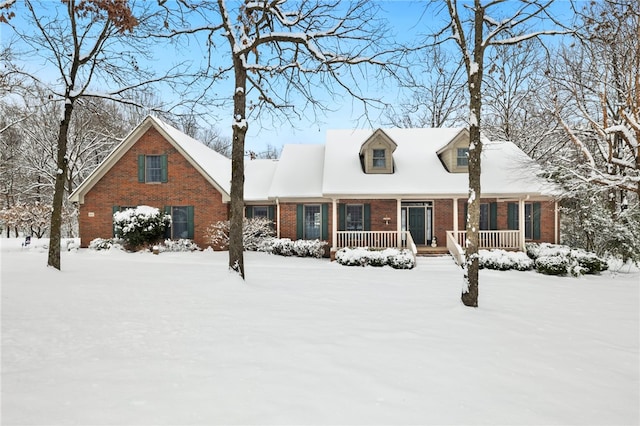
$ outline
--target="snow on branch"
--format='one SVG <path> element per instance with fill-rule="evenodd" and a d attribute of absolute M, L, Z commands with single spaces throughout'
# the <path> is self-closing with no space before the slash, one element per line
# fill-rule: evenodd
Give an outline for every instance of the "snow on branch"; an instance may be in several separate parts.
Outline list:
<path fill-rule="evenodd" d="M 615 125 L 604 129 L 605 133 L 609 134 L 613 134 L 620 133 L 622 136 L 633 149 L 638 148 L 638 142 L 636 139 L 635 135 L 631 132 L 629 128 L 623 125 Z"/>
<path fill-rule="evenodd" d="M 565 130 L 571 141 L 580 151 L 588 162 L 591 168 L 595 169 L 596 167 L 594 159 L 589 150 L 575 133 L 573 130 L 565 121 L 559 114 L 556 114 L 562 126 Z"/>
<path fill-rule="evenodd" d="M 568 34 L 572 31 L 564 30 L 546 30 L 544 31 L 539 31 L 518 36 L 511 37 L 504 39 L 490 41 L 488 44 L 493 45 L 508 45 L 517 44 L 524 41 L 544 35 L 557 35 Z"/>

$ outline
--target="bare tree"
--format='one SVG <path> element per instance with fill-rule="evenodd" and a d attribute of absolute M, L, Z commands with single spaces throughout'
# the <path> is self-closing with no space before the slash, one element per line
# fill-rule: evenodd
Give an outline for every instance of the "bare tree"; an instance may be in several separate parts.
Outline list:
<path fill-rule="evenodd" d="M 201 124 L 196 114 L 191 113 L 179 116 L 177 126 L 181 128 L 183 132 L 197 140 L 217 152 L 229 158 L 231 157 L 231 142 L 230 138 L 223 136 L 218 128 L 214 126 Z"/>
<path fill-rule="evenodd" d="M 391 110 L 386 114 L 391 125 L 402 128 L 455 126 L 465 124 L 465 117 L 460 116 L 466 102 L 464 86 L 465 82 L 464 63 L 459 58 L 455 58 L 441 46 L 435 46 L 425 52 L 419 52 L 419 58 L 409 71 L 407 77 L 402 79 L 401 85 L 412 93 L 409 98 L 401 102 L 398 112 Z"/>
<path fill-rule="evenodd" d="M 459 4 L 457 0 L 445 0 L 448 23 L 439 31 L 435 33 L 436 45 L 451 41 L 457 46 L 465 64 L 469 105 L 469 129 L 470 139 L 468 164 L 469 172 L 469 183 L 467 225 L 467 242 L 462 295 L 462 302 L 467 306 L 478 307 L 478 249 L 481 187 L 480 183 L 482 147 L 481 126 L 483 95 L 483 84 L 485 76 L 485 57 L 487 52 L 496 47 L 517 44 L 544 35 L 565 33 L 564 29 L 541 30 L 523 33 L 534 20 L 548 18 L 550 24 L 557 25 L 556 21 L 551 19 L 550 7 L 554 0 L 526 0 L 507 2 L 500 0 L 474 0 L 472 4 L 467 3 Z M 441 2 L 433 2 L 433 5 L 441 6 Z"/>
<path fill-rule="evenodd" d="M 640 42 L 638 36 L 640 29 L 640 4 L 631 0 L 607 0 L 582 5 L 578 12 L 578 41 L 574 44 L 560 46 L 552 56 L 554 60 L 548 68 L 552 90 L 551 108 L 559 124 L 566 144 L 560 155 L 547 164 L 550 174 L 563 189 L 563 241 L 603 254 L 618 256 L 625 261 L 631 259 L 640 263 L 640 149 L 638 143 L 640 139 Z"/>
<path fill-rule="evenodd" d="M 55 187 L 51 220 L 48 265 L 60 270 L 60 246 L 63 200 L 67 183 L 69 167 L 69 155 L 68 148 L 70 124 L 76 107 L 81 104 L 81 100 L 92 97 L 101 97 L 134 104 L 129 94 L 168 77 L 165 75 L 159 77 L 143 67 L 141 59 L 150 56 L 144 39 L 131 37 L 141 21 L 146 23 L 152 14 L 139 8 L 137 19 L 127 2 L 117 2 L 97 0 L 82 1 L 68 0 L 57 4 L 32 0 L 24 0 L 24 9 L 18 10 L 29 24 L 23 27 L 17 24 L 15 19 L 9 19 L 8 23 L 24 47 L 21 54 L 41 58 L 58 80 L 43 82 L 43 86 L 49 87 L 51 99 L 60 100 L 64 106 L 61 118 L 57 125 L 55 179 Z M 37 81 L 39 76 L 35 73 L 26 72 L 27 76 Z M 103 88 L 108 86 L 109 90 L 94 90 L 94 86 Z"/>
<path fill-rule="evenodd" d="M 260 123 L 270 117 L 276 121 L 289 121 L 292 117 L 299 118 L 310 111 L 315 115 L 328 109 L 326 99 L 345 93 L 362 101 L 367 114 L 371 100 L 363 96 L 365 82 L 370 79 L 380 79 L 391 66 L 379 50 L 385 43 L 386 30 L 376 16 L 378 8 L 374 2 L 362 0 L 350 3 L 305 0 L 294 2 L 280 1 L 232 2 L 219 0 L 202 2 L 194 9 L 195 2 L 190 3 L 192 13 L 200 13 L 208 24 L 204 27 L 175 30 L 173 34 L 191 35 L 198 31 L 207 33 L 206 43 L 210 48 L 208 76 L 215 78 L 224 74 L 232 75 L 233 85 L 227 99 L 233 98 L 232 133 L 232 166 L 229 257 L 229 268 L 245 278 L 242 237 L 245 140 L 250 121 Z M 220 33 L 225 40 L 224 46 L 216 44 L 213 37 Z M 230 62 L 219 64 L 224 58 L 229 58 Z M 219 19 L 212 22 L 213 13 Z"/>
<path fill-rule="evenodd" d="M 570 166 L 571 174 L 579 180 L 598 186 L 609 193 L 610 209 L 612 213 L 619 212 L 622 205 L 629 205 L 631 195 L 636 201 L 640 195 L 640 53 L 640 4 L 632 0 L 608 0 L 601 3 L 589 4 L 580 14 L 582 43 L 571 48 L 564 48 L 559 53 L 558 71 L 552 75 L 556 116 L 580 155 L 581 167 Z"/>

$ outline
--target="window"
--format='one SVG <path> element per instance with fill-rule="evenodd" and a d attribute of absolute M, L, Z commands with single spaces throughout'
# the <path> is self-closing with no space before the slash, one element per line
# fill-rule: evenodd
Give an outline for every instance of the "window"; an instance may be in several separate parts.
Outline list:
<path fill-rule="evenodd" d="M 138 182 L 155 183 L 162 183 L 167 182 L 167 155 L 138 155 Z"/>
<path fill-rule="evenodd" d="M 533 205 L 530 203 L 525 203 L 525 239 L 532 239 L 533 237 Z"/>
<path fill-rule="evenodd" d="M 346 207 L 346 231 L 361 231 L 365 228 L 363 226 L 364 224 L 363 205 L 359 204 L 357 205 L 348 204 Z"/>
<path fill-rule="evenodd" d="M 172 207 L 172 238 L 178 239 L 183 238 L 189 238 L 188 227 L 188 222 L 187 207 Z"/>
<path fill-rule="evenodd" d="M 258 218 L 269 218 L 269 214 L 268 207 L 266 206 L 254 206 L 253 209 L 253 217 Z"/>
<path fill-rule="evenodd" d="M 145 156 L 145 182 L 161 182 L 161 156 Z"/>
<path fill-rule="evenodd" d="M 320 205 L 304 205 L 304 230 L 303 239 L 319 239 L 321 235 L 321 210 Z"/>
<path fill-rule="evenodd" d="M 373 167 L 376 168 L 385 168 L 386 166 L 386 162 L 385 149 L 373 149 Z"/>
<path fill-rule="evenodd" d="M 467 167 L 468 165 L 468 148 L 458 148 L 457 151 L 457 163 L 456 163 L 458 167 Z"/>
<path fill-rule="evenodd" d="M 193 206 L 165 206 L 165 212 L 171 216 L 171 226 L 166 235 L 167 238 L 178 239 L 194 239 L 194 210 Z"/>
<path fill-rule="evenodd" d="M 246 206 L 245 211 L 245 218 L 263 218 L 268 219 L 273 221 L 275 214 L 275 206 L 271 205 L 267 206 Z"/>
<path fill-rule="evenodd" d="M 480 221 L 479 219 L 480 230 L 489 230 L 490 228 L 490 223 L 489 225 L 490 220 L 489 205 L 488 203 L 481 203 L 480 206 Z"/>
<path fill-rule="evenodd" d="M 541 204 L 538 202 L 524 203 L 524 224 L 525 240 L 540 240 L 540 222 Z M 519 229 L 519 222 L 518 203 L 508 203 L 508 229 L 515 230 Z"/>

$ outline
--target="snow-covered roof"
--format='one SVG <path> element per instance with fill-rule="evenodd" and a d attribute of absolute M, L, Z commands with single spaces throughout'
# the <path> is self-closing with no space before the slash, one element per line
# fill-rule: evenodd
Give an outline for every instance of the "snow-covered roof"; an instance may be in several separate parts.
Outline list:
<path fill-rule="evenodd" d="M 293 144 L 284 146 L 270 187 L 269 194 L 269 198 L 319 198 L 323 196 L 322 189 L 323 166 L 325 157 L 325 145 L 299 145 Z"/>
<path fill-rule="evenodd" d="M 279 161 L 270 159 L 254 159 L 256 160 L 245 161 L 245 173 L 244 196 L 245 201 L 251 202 L 254 201 L 266 201 L 269 195 L 269 190 L 276 170 L 279 165 Z"/>
<path fill-rule="evenodd" d="M 361 146 L 372 134 L 372 130 L 329 130 L 327 136 L 324 164 L 322 192 L 326 196 L 419 197 L 456 195 L 465 196 L 468 192 L 468 173 L 451 173 L 446 169 L 437 153 L 465 129 L 455 128 L 422 128 L 418 129 L 384 129 L 385 133 L 398 145 L 393 155 L 395 171 L 391 174 L 365 174 L 362 168 L 359 156 Z M 535 163 L 511 142 L 498 142 L 484 144 L 481 183 L 483 196 L 493 195 L 544 194 L 546 182 L 534 176 Z"/>
<path fill-rule="evenodd" d="M 422 198 L 455 196 L 464 197 L 468 192 L 468 173 L 449 173 L 438 155 L 467 130 L 459 128 L 425 128 L 419 129 L 384 129 L 384 133 L 397 145 L 393 156 L 394 168 L 392 174 L 366 174 L 363 170 L 360 157 L 361 146 L 376 132 L 372 130 L 328 130 L 325 145 L 284 145 L 280 160 L 254 160 L 245 162 L 245 202 L 267 202 L 274 199 L 316 199 L 329 197 L 386 198 Z M 70 196 L 71 201 L 82 202 L 85 195 L 98 181 L 151 126 L 155 127 L 210 183 L 220 191 L 224 201 L 230 201 L 231 160 L 157 118 L 149 116 L 135 128 Z M 511 142 L 486 142 L 483 149 L 481 184 L 483 197 L 504 197 L 526 195 L 553 195 L 555 188 L 548 182 L 535 176 L 539 168 L 527 155 Z"/>
<path fill-rule="evenodd" d="M 192 164 L 197 164 L 202 172 L 212 179 L 227 195 L 230 194 L 231 178 L 231 163 L 230 159 L 217 152 L 195 139 L 155 117 L 149 116 L 164 132 L 177 146 Z"/>

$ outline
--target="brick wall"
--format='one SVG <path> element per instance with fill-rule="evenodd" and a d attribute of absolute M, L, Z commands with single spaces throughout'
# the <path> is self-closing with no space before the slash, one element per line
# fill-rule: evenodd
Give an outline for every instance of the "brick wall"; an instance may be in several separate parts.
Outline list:
<path fill-rule="evenodd" d="M 555 215 L 555 203 L 552 201 L 540 201 L 540 240 L 529 240 L 527 241 L 557 243 L 555 236 L 555 229 L 554 225 Z M 504 230 L 508 229 L 508 202 L 497 202 L 497 226 L 499 230 Z M 465 209 L 466 199 L 458 199 L 458 216 L 459 230 L 465 230 Z M 482 203 L 488 203 L 495 202 L 497 199 L 483 198 L 481 200 Z M 529 204 L 531 201 L 527 201 Z"/>
<path fill-rule="evenodd" d="M 194 241 L 201 247 L 208 247 L 204 237 L 205 230 L 212 222 L 228 219 L 228 205 L 222 202 L 222 196 L 185 158 L 152 127 L 135 143 L 111 169 L 85 196 L 84 204 L 80 205 L 79 214 L 79 227 L 82 247 L 86 247 L 93 238 L 112 238 L 112 209 L 114 205 L 123 206 L 149 205 L 161 209 L 165 206 L 194 206 Z M 138 167 L 137 158 L 138 154 L 147 155 L 168 154 L 168 183 L 138 183 Z"/>
<path fill-rule="evenodd" d="M 371 231 L 395 231 L 397 227 L 397 207 L 396 200 L 352 199 L 340 199 L 337 203 L 354 204 L 370 204 L 371 220 Z M 433 232 L 438 241 L 438 245 L 446 245 L 446 231 L 453 230 L 453 199 L 435 199 L 433 203 Z M 281 217 L 281 237 L 296 240 L 296 203 L 281 203 L 280 207 Z M 555 242 L 554 225 L 554 202 L 541 202 L 541 237 L 538 241 Z M 506 202 L 497 202 L 497 221 L 498 229 L 507 229 L 507 216 L 508 208 Z M 458 199 L 458 216 L 459 230 L 465 230 L 465 219 L 464 215 L 466 199 Z M 329 211 L 329 239 L 331 244 L 332 220 L 332 204 L 328 201 Z M 389 225 L 384 224 L 383 217 L 390 217 Z M 495 202 L 495 199 L 482 199 L 483 203 Z"/>

